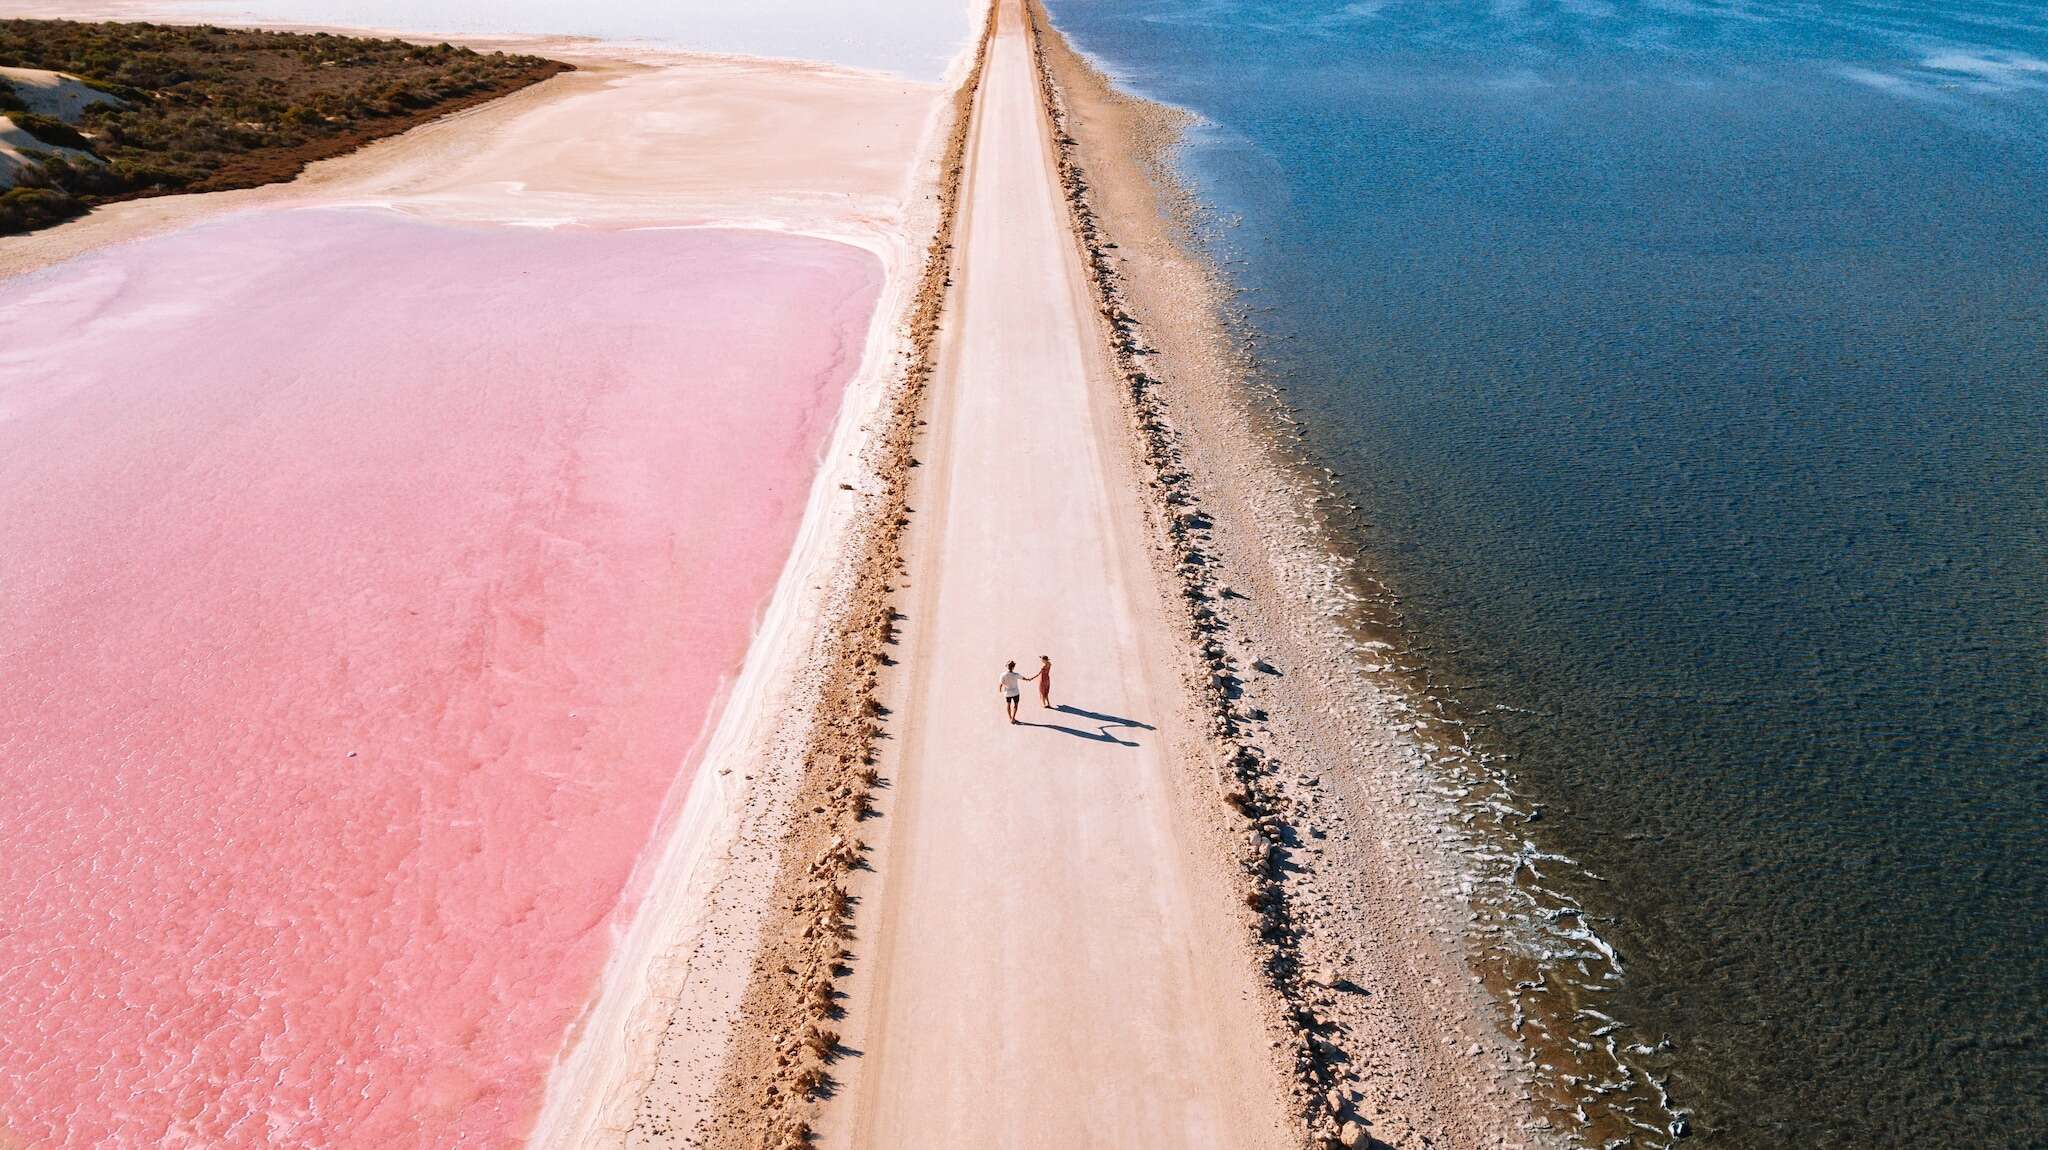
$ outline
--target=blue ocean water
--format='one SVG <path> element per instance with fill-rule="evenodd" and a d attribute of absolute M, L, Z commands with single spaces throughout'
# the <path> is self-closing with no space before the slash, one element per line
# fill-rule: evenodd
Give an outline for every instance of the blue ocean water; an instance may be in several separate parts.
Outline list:
<path fill-rule="evenodd" d="M 1665 1145 L 1672 1125 L 1640 1099 L 1667 1091 L 1694 1144 L 1736 1147 L 2048 1147 L 2048 793 L 2048 5 L 2007 1 L 1050 0 L 1055 24 L 1126 86 L 1201 114 L 1182 167 L 1219 222 L 1208 242 L 1243 294 L 1260 369 L 1313 428 L 1308 441 L 1360 506 L 1353 542 L 1393 592 L 1431 672 L 1543 819 L 1517 832 L 1580 865 L 1551 876 L 1622 956 L 1623 976 L 1579 979 L 1552 1050 L 1620 1042 L 1626 1089 L 1558 1076 L 1591 1117 L 1552 1116 L 1594 1145 Z"/>

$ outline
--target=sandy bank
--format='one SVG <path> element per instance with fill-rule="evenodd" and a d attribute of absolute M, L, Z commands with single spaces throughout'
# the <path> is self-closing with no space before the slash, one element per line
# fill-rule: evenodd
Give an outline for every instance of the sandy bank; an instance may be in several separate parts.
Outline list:
<path fill-rule="evenodd" d="M 876 249 L 888 266 L 887 286 L 855 381 L 812 487 L 801 530 L 705 753 L 706 767 L 643 862 L 641 884 L 648 894 L 557 1068 L 529 1146 L 574 1148 L 697 1145 L 724 1132 L 753 1144 L 776 1116 L 753 1112 L 744 1130 L 733 1126 L 732 1084 L 759 1068 L 770 1016 L 786 1002 L 784 908 L 822 898 L 801 862 L 849 807 L 852 749 L 865 735 L 869 648 L 887 625 L 886 587 L 902 477 L 908 467 L 905 431 L 923 382 L 936 306 L 929 286 L 945 265 L 938 239 L 950 211 L 957 97 L 944 89 L 829 69 L 725 59 L 698 62 L 723 74 L 732 99 L 694 102 L 671 123 L 753 162 L 711 177 L 677 168 L 663 184 L 664 203 L 677 212 L 727 213 L 755 225 L 829 236 Z M 789 86 L 828 97 L 830 108 L 789 102 Z M 603 199 L 621 212 L 639 211 L 630 195 Z M 675 77 L 677 97 L 703 76 Z"/>
<path fill-rule="evenodd" d="M 102 245 L 163 232 L 240 209 L 307 206 L 378 206 L 444 220 L 545 226 L 751 226 L 814 234 L 878 249 L 893 246 L 917 213 L 930 211 L 920 190 L 930 178 L 917 162 L 943 102 L 942 87 L 823 67 L 536 39 L 472 42 L 478 48 L 510 46 L 574 62 L 579 70 L 308 168 L 297 181 L 241 191 L 155 198 L 109 205 L 70 225 L 0 241 L 0 276 L 34 269 Z"/>
<path fill-rule="evenodd" d="M 882 283 L 871 326 L 848 351 L 859 357 L 804 501 L 800 524 L 738 674 L 728 684 L 702 748 L 702 768 L 687 791 L 672 794 L 627 887 L 646 898 L 614 938 L 593 998 L 562 1044 L 533 1140 L 536 1145 L 595 1146 L 690 1124 L 705 1113 L 732 1034 L 816 714 L 833 690 L 840 627 L 874 605 L 859 562 L 890 503 L 886 476 L 902 472 L 901 444 L 887 439 L 920 331 L 928 341 L 934 307 L 925 301 L 929 245 L 941 214 L 937 171 L 954 109 L 949 88 L 840 69 L 560 41 L 518 40 L 519 48 L 573 59 L 580 71 L 316 166 L 288 186 L 119 204 L 75 224 L 0 243 L 0 275 L 28 273 L 98 248 L 167 233 L 231 213 L 343 207 L 384 210 L 462 229 L 513 226 L 565 231 L 741 227 L 817 236 L 863 248 L 881 262 Z"/>
<path fill-rule="evenodd" d="M 1172 170 L 1173 151 L 1192 116 L 1124 95 L 1067 46 L 1038 10 L 1044 76 L 1070 142 L 1063 147 L 1066 187 L 1131 406 L 1136 448 L 1155 477 L 1155 517 L 1190 649 L 1191 677 L 1223 754 L 1213 781 L 1215 830 L 1237 845 L 1241 881 L 1262 912 L 1252 926 L 1299 1055 L 1294 1060 L 1297 1111 L 1322 1138 L 1346 1131 L 1396 1147 L 1538 1145 L 1519 1057 L 1496 1001 L 1477 986 L 1464 956 L 1473 924 L 1445 808 L 1403 732 L 1416 724 L 1413 703 L 1363 672 L 1351 617 L 1350 562 L 1332 547 L 1315 506 L 1330 493 L 1275 447 L 1290 428 L 1284 410 L 1250 385 L 1249 360 L 1228 331 L 1229 286 L 1200 256 L 1190 231 L 1198 207 Z"/>
<path fill-rule="evenodd" d="M 937 213 L 909 313 L 907 357 L 902 373 L 879 412 L 865 455 L 868 472 L 848 487 L 860 496 L 844 543 L 849 564 L 834 582 L 814 642 L 809 681 L 817 691 L 812 707 L 775 762 L 797 789 L 780 822 L 761 825 L 761 834 L 777 838 L 777 862 L 769 891 L 752 890 L 760 943 L 749 958 L 739 1024 L 725 1030 L 736 1040 L 710 1099 L 675 1088 L 652 1092 L 634 1131 L 633 1145 L 755 1149 L 762 1146 L 804 1146 L 814 1137 L 819 1094 L 831 1087 L 830 1063 L 842 1054 L 829 1021 L 839 1014 L 837 984 L 849 974 L 850 876 L 869 865 L 862 825 L 872 813 L 881 779 L 873 765 L 882 731 L 878 682 L 896 639 L 908 498 L 918 461 L 912 456 L 939 353 L 940 323 L 949 296 L 967 147 L 994 21 L 990 16 L 951 101 L 934 202 Z M 687 1051 L 702 1031 L 681 1011 L 669 1031 L 680 1051 Z"/>
<path fill-rule="evenodd" d="M 0 14 L 78 19 L 144 20 L 182 24 L 200 23 L 297 31 L 341 31 L 423 41 L 473 41 L 481 36 L 568 37 L 611 44 L 639 44 L 756 59 L 800 60 L 930 82 L 957 80 L 958 53 L 978 28 L 983 6 L 972 0 L 757 0 L 748 4 L 664 3 L 659 0 L 614 0 L 601 4 L 566 4 L 556 0 L 291 0 L 89 0 L 80 4 L 55 0 L 10 0 L 0 4 Z"/>

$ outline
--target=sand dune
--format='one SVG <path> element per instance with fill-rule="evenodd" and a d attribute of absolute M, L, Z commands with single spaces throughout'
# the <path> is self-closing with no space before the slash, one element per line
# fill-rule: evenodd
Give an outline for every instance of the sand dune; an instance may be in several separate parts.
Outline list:
<path fill-rule="evenodd" d="M 69 123 L 76 122 L 83 108 L 100 103 L 121 103 L 117 97 L 100 91 L 61 73 L 40 69 L 0 67 L 0 80 L 6 81 L 30 113 L 52 117 Z M 0 114 L 0 190 L 12 186 L 19 170 L 33 162 L 23 151 L 55 152 L 76 163 L 96 163 L 90 154 L 75 149 L 51 144 L 32 136 L 5 116 Z"/>
<path fill-rule="evenodd" d="M 16 67 L 0 67 L 0 78 L 8 82 L 29 112 L 56 118 L 69 123 L 75 122 L 85 108 L 98 104 L 114 104 L 126 106 L 120 98 L 86 84 L 74 77 L 50 70 Z"/>

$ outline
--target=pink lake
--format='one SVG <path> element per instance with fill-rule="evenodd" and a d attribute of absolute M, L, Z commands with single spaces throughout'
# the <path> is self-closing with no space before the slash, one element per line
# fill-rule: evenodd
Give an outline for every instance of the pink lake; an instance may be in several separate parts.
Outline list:
<path fill-rule="evenodd" d="M 672 797 L 784 561 L 845 383 L 857 367 L 882 273 L 870 254 L 826 241 L 748 231 L 549 232 L 434 226 L 378 212 L 308 211 L 237 217 L 0 282 L 0 1044 L 0 1147 L 498 1147 L 516 1144 L 536 1115 L 546 1071 L 592 988 L 632 894 L 628 876 Z"/>

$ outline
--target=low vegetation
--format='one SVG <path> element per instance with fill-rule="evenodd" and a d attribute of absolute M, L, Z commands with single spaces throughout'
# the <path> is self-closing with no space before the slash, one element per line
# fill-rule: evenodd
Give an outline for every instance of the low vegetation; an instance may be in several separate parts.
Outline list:
<path fill-rule="evenodd" d="M 0 19 L 0 65 L 64 72 L 120 99 L 84 108 L 72 123 L 27 113 L 22 96 L 0 78 L 0 113 L 51 150 L 21 149 L 36 162 L 15 172 L 15 186 L 0 193 L 0 234 L 30 230 L 80 214 L 96 204 L 145 196 L 248 187 L 291 179 L 307 164 L 465 107 L 487 101 L 567 70 L 568 65 L 544 58 L 384 39 L 129 23 Z M 86 154 L 66 157 L 57 147 Z"/>

